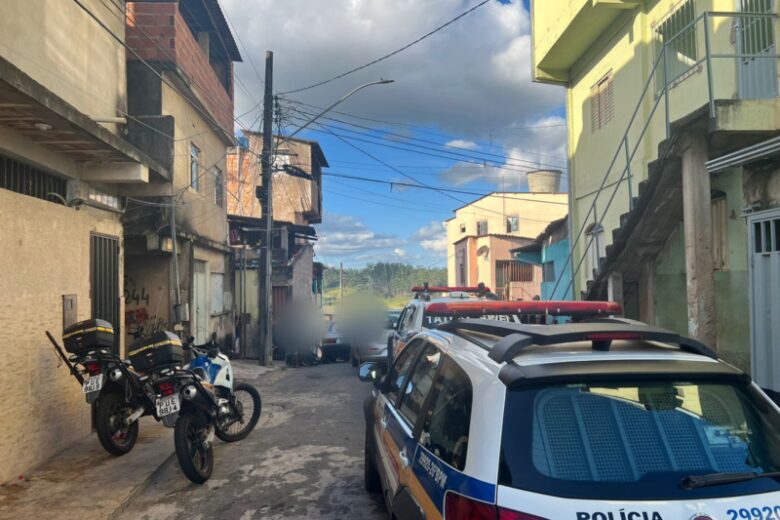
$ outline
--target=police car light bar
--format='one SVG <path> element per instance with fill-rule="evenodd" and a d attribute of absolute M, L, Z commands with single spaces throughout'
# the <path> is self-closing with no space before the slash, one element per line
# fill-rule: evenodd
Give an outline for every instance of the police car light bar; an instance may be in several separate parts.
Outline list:
<path fill-rule="evenodd" d="M 411 288 L 411 292 L 417 293 L 424 292 L 465 292 L 469 293 L 490 292 L 490 289 L 482 284 L 478 286 L 430 286 L 426 284 L 422 286 L 415 286 Z"/>
<path fill-rule="evenodd" d="M 429 304 L 426 309 L 426 314 L 441 316 L 461 317 L 503 314 L 544 315 L 559 316 L 586 317 L 622 314 L 622 306 L 615 302 L 601 301 L 463 301 L 461 302 L 438 302 Z"/>

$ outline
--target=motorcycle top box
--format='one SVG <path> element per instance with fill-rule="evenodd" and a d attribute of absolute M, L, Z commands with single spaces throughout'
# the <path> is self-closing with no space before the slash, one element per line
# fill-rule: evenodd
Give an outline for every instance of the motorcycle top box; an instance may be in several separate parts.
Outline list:
<path fill-rule="evenodd" d="M 109 322 L 98 319 L 91 319 L 76 323 L 63 330 L 63 340 L 66 351 L 72 354 L 83 354 L 89 351 L 104 348 L 113 348 L 115 339 L 113 326 Z"/>
<path fill-rule="evenodd" d="M 148 372 L 166 366 L 181 365 L 183 362 L 183 350 L 181 340 L 176 334 L 166 331 L 162 331 L 144 338 L 132 344 L 128 350 L 128 357 L 134 369 L 140 372 Z"/>

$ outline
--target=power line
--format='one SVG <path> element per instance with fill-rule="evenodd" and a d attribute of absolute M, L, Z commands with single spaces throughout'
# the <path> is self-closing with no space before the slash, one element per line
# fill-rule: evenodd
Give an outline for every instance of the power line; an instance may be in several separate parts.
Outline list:
<path fill-rule="evenodd" d="M 421 143 L 432 144 L 438 147 L 459 150 L 461 152 L 447 152 L 450 153 L 462 154 L 468 157 L 480 158 L 473 155 L 462 153 L 465 148 L 452 145 L 439 143 L 435 141 L 421 138 L 411 138 L 399 135 L 389 132 L 326 116 L 322 116 L 322 119 L 333 121 L 380 134 L 389 140 L 402 144 L 405 142 L 416 141 Z M 508 164 L 512 161 L 526 164 L 517 164 L 518 167 L 529 167 L 524 165 L 527 164 L 536 167 L 548 167 L 558 169 L 562 169 L 565 167 L 558 165 L 554 165 L 536 161 L 531 161 L 488 152 L 472 151 L 472 153 L 476 153 L 484 156 L 500 158 Z M 297 111 L 311 118 L 316 115 L 305 111 Z M 483 159 L 483 161 L 496 162 L 489 159 Z M 352 131 L 348 129 L 341 129 L 345 131 Z"/>
<path fill-rule="evenodd" d="M 504 165 L 497 162 L 484 160 L 453 152 L 435 150 L 431 147 L 427 147 L 420 145 L 410 144 L 410 146 L 424 149 L 420 150 L 401 146 L 398 146 L 375 140 L 367 139 L 363 133 L 321 123 L 314 123 L 324 130 L 311 129 L 311 131 L 321 133 L 328 133 L 342 140 L 347 139 L 364 143 L 407 152 L 425 156 L 446 159 L 479 165 L 484 167 L 487 162 L 488 166 L 496 169 L 525 174 L 535 171 L 533 168 L 519 166 L 513 167 Z M 365 137 L 347 136 L 332 132 L 331 128 L 335 128 L 339 130 L 358 134 Z M 434 153 L 422 150 L 433 150 L 440 153 Z M 451 155 L 442 155 L 444 154 L 453 154 Z M 526 169 L 517 169 L 521 167 Z"/>
<path fill-rule="evenodd" d="M 378 63 L 398 54 L 411 47 L 459 20 L 489 2 L 491 0 L 483 0 L 478 4 L 415 40 L 394 51 L 360 66 L 338 75 L 326 80 L 303 87 L 281 93 L 284 95 L 295 93 L 307 90 L 321 86 L 359 71 Z"/>
<path fill-rule="evenodd" d="M 440 131 L 435 131 L 430 128 L 405 122 L 392 121 L 366 117 L 338 110 L 331 110 L 332 113 L 355 119 L 384 125 L 397 126 L 413 129 L 420 133 L 451 139 L 454 136 Z M 565 123 L 560 124 L 534 125 L 521 125 L 498 129 L 493 129 L 499 131 L 528 130 L 567 127 Z M 323 110 L 323 107 L 307 103 L 290 98 L 282 98 L 289 103 L 299 105 L 317 110 Z M 549 157 L 555 159 L 566 159 L 562 156 L 537 152 L 523 151 L 525 153 L 542 157 Z M 503 148 L 499 145 L 473 140 L 478 146 L 493 148 Z"/>
<path fill-rule="evenodd" d="M 557 205 L 568 206 L 567 202 L 546 201 L 529 198 L 505 196 L 495 192 L 489 193 L 438 187 L 401 182 L 388 181 L 366 177 L 335 173 L 336 172 L 323 172 L 322 175 L 347 179 L 388 185 L 393 186 L 400 186 L 413 188 L 426 189 L 443 192 L 480 196 L 493 196 L 499 198 L 549 204 Z"/>

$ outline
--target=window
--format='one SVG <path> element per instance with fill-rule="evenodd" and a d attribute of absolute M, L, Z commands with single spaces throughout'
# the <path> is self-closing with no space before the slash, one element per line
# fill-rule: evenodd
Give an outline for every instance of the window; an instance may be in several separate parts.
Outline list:
<path fill-rule="evenodd" d="M 415 320 L 417 305 L 410 305 L 406 310 L 401 320 L 399 328 L 399 332 L 403 333 L 412 328 L 413 328 Z"/>
<path fill-rule="evenodd" d="M 421 412 L 426 399 L 433 386 L 433 382 L 441 359 L 441 352 L 436 348 L 431 345 L 427 345 L 414 368 L 406 384 L 399 409 L 400 414 L 413 429 Z"/>
<path fill-rule="evenodd" d="M 88 199 L 96 203 L 118 210 L 122 209 L 119 197 L 107 193 L 90 186 L 88 189 Z"/>
<path fill-rule="evenodd" d="M 466 224 L 460 224 L 460 233 L 462 234 L 466 233 Z"/>
<path fill-rule="evenodd" d="M 543 282 L 553 282 L 556 280 L 555 269 L 555 265 L 553 261 L 548 261 L 543 264 Z"/>
<path fill-rule="evenodd" d="M 438 458 L 453 467 L 462 471 L 465 466 L 469 435 L 472 400 L 472 388 L 469 378 L 461 368 L 449 358 L 444 358 L 441 370 L 434 386 L 430 407 L 426 414 L 421 440 L 421 444 Z"/>
<path fill-rule="evenodd" d="M 765 398 L 748 384 L 717 381 L 687 381 L 671 374 L 669 379 L 611 381 L 605 385 L 595 382 L 572 381 L 566 384 L 507 390 L 500 453 L 499 483 L 526 491 L 564 497 L 594 500 L 696 500 L 718 496 L 743 496 L 780 490 L 780 483 L 768 478 L 739 483 L 689 489 L 680 486 L 681 480 L 690 475 L 717 473 L 762 473 L 780 470 L 780 418 Z"/>
<path fill-rule="evenodd" d="M 725 196 L 721 196 L 711 201 L 711 214 L 713 254 L 713 266 L 715 270 L 723 270 L 728 268 L 729 247 L 728 244 L 728 225 L 729 221 L 728 212 L 727 200 Z"/>
<path fill-rule="evenodd" d="M 57 177 L 30 165 L 5 156 L 0 156 L 0 188 L 60 204 L 67 195 L 67 181 L 63 178 Z"/>
<path fill-rule="evenodd" d="M 615 111 L 614 102 L 613 81 L 612 72 L 610 71 L 595 85 L 591 89 L 591 106 L 592 132 L 602 129 L 613 119 Z"/>
<path fill-rule="evenodd" d="M 589 239 L 585 241 L 587 248 L 586 256 L 587 264 L 587 276 L 594 278 L 599 268 L 600 258 L 606 255 L 606 247 L 604 235 L 604 227 L 597 223 L 591 223 L 586 229 L 586 237 Z"/>
<path fill-rule="evenodd" d="M 215 167 L 214 169 L 215 175 L 215 201 L 216 205 L 220 207 L 224 207 L 225 188 L 224 187 L 224 174 L 220 169 Z"/>
<path fill-rule="evenodd" d="M 211 273 L 211 315 L 222 314 L 225 310 L 224 299 L 224 275 L 220 273 Z"/>
<path fill-rule="evenodd" d="M 400 393 L 400 390 L 412 364 L 423 347 L 425 343 L 421 340 L 411 342 L 406 348 L 401 351 L 387 376 L 388 386 L 386 392 L 388 400 L 392 403 L 396 402 Z"/>
<path fill-rule="evenodd" d="M 478 236 L 482 236 L 487 235 L 488 231 L 488 223 L 485 219 L 484 221 L 481 221 L 477 222 L 477 234 Z"/>
<path fill-rule="evenodd" d="M 199 148 L 193 144 L 191 144 L 190 166 L 191 176 L 191 186 L 193 190 L 199 191 L 200 179 L 201 152 Z"/>
<path fill-rule="evenodd" d="M 515 216 L 511 216 L 506 218 L 506 233 L 515 233 L 519 231 L 519 217 Z"/>
<path fill-rule="evenodd" d="M 696 18 L 694 0 L 688 0 L 675 11 L 656 26 L 656 58 L 661 57 L 666 43 L 666 71 L 667 85 L 687 73 L 698 62 L 697 35 L 697 23 L 692 23 Z M 656 76 L 656 86 L 657 92 L 663 92 L 664 64 L 662 60 L 658 66 Z"/>

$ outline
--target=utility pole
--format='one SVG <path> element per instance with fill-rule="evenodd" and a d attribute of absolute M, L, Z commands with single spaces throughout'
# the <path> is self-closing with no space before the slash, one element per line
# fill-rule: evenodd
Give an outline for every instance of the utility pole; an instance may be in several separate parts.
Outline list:
<path fill-rule="evenodd" d="M 273 200 L 272 172 L 271 167 L 273 119 L 273 55 L 272 51 L 266 51 L 265 85 L 263 117 L 263 143 L 261 167 L 262 183 L 260 196 L 261 202 L 261 220 L 265 227 L 261 253 L 260 274 L 259 313 L 259 365 L 269 366 L 272 362 L 272 280 L 273 210 L 272 206 Z"/>
<path fill-rule="evenodd" d="M 339 303 L 341 307 L 343 307 L 344 293 L 343 287 L 344 279 L 343 266 L 343 262 L 340 263 L 339 286 Z"/>

